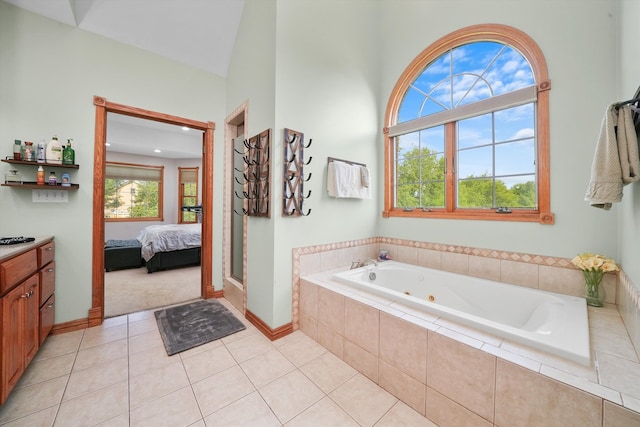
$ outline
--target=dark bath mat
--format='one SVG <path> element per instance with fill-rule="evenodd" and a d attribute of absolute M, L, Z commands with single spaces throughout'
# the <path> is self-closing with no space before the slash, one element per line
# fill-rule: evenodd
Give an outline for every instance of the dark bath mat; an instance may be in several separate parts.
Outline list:
<path fill-rule="evenodd" d="M 227 309 L 217 300 L 209 299 L 168 308 L 154 312 L 158 324 L 159 330 L 169 356 L 189 349 L 224 337 L 245 329 L 244 325 Z"/>

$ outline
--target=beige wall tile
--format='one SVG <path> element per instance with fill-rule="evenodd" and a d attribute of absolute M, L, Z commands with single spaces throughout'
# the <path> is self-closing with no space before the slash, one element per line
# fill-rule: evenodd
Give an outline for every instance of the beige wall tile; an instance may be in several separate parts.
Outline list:
<path fill-rule="evenodd" d="M 488 420 L 493 422 L 495 391 L 495 371 L 496 357 L 484 352 L 434 332 L 430 331 L 428 338 L 427 376 L 427 385 L 431 388 Z"/>
<path fill-rule="evenodd" d="M 398 246 L 397 251 L 397 256 L 396 260 L 400 262 L 416 265 L 418 264 L 418 250 L 416 247 L 404 246 Z"/>
<path fill-rule="evenodd" d="M 468 274 L 469 270 L 469 256 L 465 254 L 454 253 L 450 252 L 442 252 L 441 257 L 441 270 L 448 271 L 461 274 Z"/>
<path fill-rule="evenodd" d="M 299 300 L 300 306 L 300 313 L 310 317 L 310 318 L 317 320 L 318 316 L 318 286 L 304 280 L 300 280 L 300 296 Z"/>
<path fill-rule="evenodd" d="M 501 281 L 504 282 L 534 288 L 538 287 L 538 264 L 532 264 L 507 260 L 501 260 Z"/>
<path fill-rule="evenodd" d="M 317 341 L 324 347 L 332 353 L 341 358 L 343 358 L 344 354 L 344 340 L 343 336 L 335 332 L 321 324 L 318 324 L 317 333 L 318 336 Z"/>
<path fill-rule="evenodd" d="M 603 427 L 635 426 L 640 426 L 640 414 L 604 400 L 604 412 Z"/>
<path fill-rule="evenodd" d="M 434 250 L 420 248 L 417 250 L 418 258 L 418 265 L 431 268 L 437 269 L 441 269 L 442 265 L 441 256 L 442 252 Z"/>
<path fill-rule="evenodd" d="M 379 361 L 379 385 L 418 412 L 424 416 L 426 393 L 426 386 L 422 383 L 409 376 L 383 361 Z"/>
<path fill-rule="evenodd" d="M 377 357 L 379 351 L 380 311 L 362 303 L 346 298 L 345 301 L 345 317 L 344 334 L 345 338 L 353 342 Z"/>
<path fill-rule="evenodd" d="M 321 262 L 321 258 L 320 253 L 311 253 L 309 254 L 304 254 L 300 256 L 299 271 L 299 275 L 304 276 L 316 273 L 322 271 Z"/>
<path fill-rule="evenodd" d="M 343 360 L 371 380 L 377 383 L 379 378 L 378 369 L 378 357 L 368 352 L 352 342 L 345 339 L 344 344 L 344 355 Z"/>
<path fill-rule="evenodd" d="M 224 298 L 228 300 L 238 311 L 243 312 L 244 308 L 243 307 L 243 298 L 244 298 L 242 289 L 230 283 L 225 283 L 223 287 L 224 293 Z"/>
<path fill-rule="evenodd" d="M 352 262 L 357 259 L 356 255 L 356 251 L 354 247 L 349 247 L 345 248 L 342 248 L 335 250 L 336 254 L 337 262 L 337 267 L 350 266 Z"/>
<path fill-rule="evenodd" d="M 584 296 L 584 281 L 583 276 L 580 270 L 549 266 L 539 265 L 539 289 L 575 296 Z"/>
<path fill-rule="evenodd" d="M 320 286 L 318 289 L 318 302 L 317 306 L 318 314 L 318 323 L 326 326 L 339 334 L 344 335 L 345 309 L 345 297 Z"/>
<path fill-rule="evenodd" d="M 320 253 L 321 271 L 338 268 L 338 262 L 337 251 L 333 250 L 330 250 L 321 252 Z"/>
<path fill-rule="evenodd" d="M 476 277 L 497 281 L 500 281 L 500 260 L 492 258 L 469 255 L 469 275 Z"/>
<path fill-rule="evenodd" d="M 388 251 L 388 254 L 391 260 L 397 260 L 398 256 L 398 245 L 394 244 L 386 243 L 380 243 L 379 246 L 379 250 L 377 254 L 376 252 L 376 259 L 378 258 L 379 252 L 379 251 L 384 249 Z"/>
<path fill-rule="evenodd" d="M 427 356 L 427 330 L 415 324 L 403 320 L 397 317 L 384 313 L 380 313 L 380 359 L 385 361 L 396 368 L 423 384 L 426 384 Z"/>
<path fill-rule="evenodd" d="M 496 390 L 495 421 L 496 425 L 505 426 L 521 426 L 526 427 L 535 425 L 546 426 L 600 426 L 602 418 L 602 399 L 572 387 L 530 371 L 526 369 L 498 359 L 496 375 Z"/>
<path fill-rule="evenodd" d="M 318 325 L 317 321 L 303 314 L 301 314 L 299 318 L 299 329 L 307 335 L 313 339 L 317 341 L 318 339 Z"/>
<path fill-rule="evenodd" d="M 426 392 L 426 417 L 431 420 L 439 426 L 462 427 L 491 427 L 493 424 L 481 417 L 449 399 L 431 388 L 427 387 Z"/>
<path fill-rule="evenodd" d="M 616 299 L 616 295 L 617 279 L 615 275 L 611 274 L 606 274 L 603 278 L 602 283 L 601 281 L 601 286 L 604 286 L 605 292 L 605 302 L 608 303 L 615 304 Z"/>

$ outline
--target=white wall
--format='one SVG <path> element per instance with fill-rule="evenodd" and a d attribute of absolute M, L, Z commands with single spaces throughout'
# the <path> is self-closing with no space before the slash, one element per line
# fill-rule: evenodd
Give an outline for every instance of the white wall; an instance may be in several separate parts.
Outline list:
<path fill-rule="evenodd" d="M 616 72 L 616 1 L 585 1 L 495 0 L 473 1 L 458 0 L 440 1 L 397 0 L 382 2 L 379 47 L 381 74 L 379 116 L 383 116 L 391 90 L 404 69 L 421 51 L 440 37 L 460 28 L 481 23 L 498 23 L 513 26 L 525 32 L 535 40 L 545 54 L 552 86 L 550 93 L 550 133 L 551 209 L 555 216 L 555 225 L 543 225 L 536 223 L 508 223 L 491 221 L 378 219 L 379 235 L 510 251 L 566 257 L 585 251 L 601 252 L 617 258 L 615 212 L 607 212 L 590 207 L 583 199 L 590 175 L 590 168 L 603 114 L 607 106 L 617 99 Z M 379 145 L 379 168 L 384 164 Z"/>
<path fill-rule="evenodd" d="M 633 0 L 621 0 L 620 5 L 620 41 L 618 53 L 620 60 L 618 100 L 624 100 L 629 99 L 634 95 L 640 84 L 640 51 L 638 47 L 637 26 L 637 19 L 640 15 L 640 2 Z M 640 264 L 638 254 L 640 246 L 640 182 L 636 182 L 625 187 L 622 202 L 618 208 L 618 234 L 620 261 L 625 272 L 636 286 L 640 288 Z"/>
<path fill-rule="evenodd" d="M 0 187 L 0 235 L 55 235 L 57 271 L 56 296 L 57 307 L 55 322 L 59 323 L 86 318 L 91 304 L 91 264 L 93 189 L 93 157 L 95 111 L 93 95 L 104 96 L 110 101 L 202 121 L 224 122 L 225 80 L 219 77 L 45 18 L 0 1 L 0 154 L 9 155 L 13 139 L 31 139 L 35 141 L 56 134 L 63 139 L 74 138 L 78 170 L 73 172 L 73 181 L 81 184 L 78 191 L 70 191 L 68 204 L 35 204 L 31 202 L 31 191 Z M 214 230 L 214 247 L 221 247 L 221 231 Z M 218 127 L 214 138 L 222 140 L 222 127 Z M 214 261 L 214 271 L 221 272 L 221 264 Z M 11 166 L 2 162 L 0 173 Z M 221 288 L 221 281 L 214 278 L 214 282 Z M 221 187 L 216 196 L 221 198 Z"/>

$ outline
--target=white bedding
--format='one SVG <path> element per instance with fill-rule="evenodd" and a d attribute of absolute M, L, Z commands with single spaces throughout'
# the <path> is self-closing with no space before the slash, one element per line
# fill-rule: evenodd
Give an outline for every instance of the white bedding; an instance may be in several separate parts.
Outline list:
<path fill-rule="evenodd" d="M 183 224 L 153 225 L 145 227 L 138 235 L 137 240 L 142 244 L 141 252 L 145 261 L 149 261 L 157 252 L 166 252 L 197 247 L 201 247 L 201 223 L 196 224 Z"/>

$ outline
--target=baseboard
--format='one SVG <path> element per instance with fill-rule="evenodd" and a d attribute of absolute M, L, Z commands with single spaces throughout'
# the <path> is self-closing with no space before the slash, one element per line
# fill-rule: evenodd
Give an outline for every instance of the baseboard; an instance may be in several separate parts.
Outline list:
<path fill-rule="evenodd" d="M 104 313 L 103 307 L 94 307 L 88 310 L 88 326 L 91 327 L 102 325 Z"/>
<path fill-rule="evenodd" d="M 54 335 L 61 334 L 78 330 L 85 329 L 89 327 L 89 318 L 79 319 L 58 324 L 55 324 L 52 328 L 50 335 Z"/>
<path fill-rule="evenodd" d="M 287 335 L 293 332 L 293 325 L 291 322 L 275 329 L 271 329 L 267 324 L 249 310 L 246 310 L 245 316 L 247 320 L 253 324 L 257 328 L 268 338 L 272 341 L 274 341 Z"/>
<path fill-rule="evenodd" d="M 211 297 L 219 299 L 220 298 L 224 298 L 224 290 L 214 290 Z"/>

